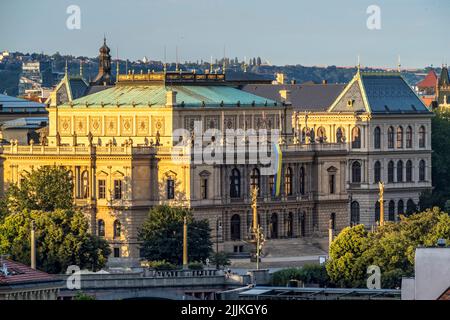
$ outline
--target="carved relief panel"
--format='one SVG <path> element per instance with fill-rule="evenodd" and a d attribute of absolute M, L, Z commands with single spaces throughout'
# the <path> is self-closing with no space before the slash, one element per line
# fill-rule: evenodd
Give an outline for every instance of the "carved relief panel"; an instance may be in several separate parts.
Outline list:
<path fill-rule="evenodd" d="M 76 132 L 78 136 L 87 135 L 87 130 L 86 117 L 84 116 L 79 116 L 75 117 L 75 124 L 74 122 L 75 128 L 75 132 Z"/>
<path fill-rule="evenodd" d="M 138 116 L 137 119 L 137 135 L 140 135 L 145 136 L 149 135 L 149 118 L 146 116 Z"/>
<path fill-rule="evenodd" d="M 164 117 L 160 117 L 152 116 L 152 135 L 155 136 L 158 131 L 161 136 L 164 136 Z"/>
<path fill-rule="evenodd" d="M 65 136 L 69 136 L 72 134 L 71 121 L 71 117 L 69 116 L 61 116 L 63 117 L 59 117 L 59 131 L 61 135 Z"/>
<path fill-rule="evenodd" d="M 121 135 L 124 136 L 129 136 L 133 134 L 133 117 L 131 116 L 121 116 Z"/>
<path fill-rule="evenodd" d="M 106 135 L 110 136 L 114 136 L 117 135 L 117 117 L 115 116 L 106 116 L 105 119 L 105 131 Z"/>
<path fill-rule="evenodd" d="M 91 116 L 90 119 L 90 126 L 89 131 L 95 136 L 101 136 L 102 132 L 102 117 L 100 116 Z"/>

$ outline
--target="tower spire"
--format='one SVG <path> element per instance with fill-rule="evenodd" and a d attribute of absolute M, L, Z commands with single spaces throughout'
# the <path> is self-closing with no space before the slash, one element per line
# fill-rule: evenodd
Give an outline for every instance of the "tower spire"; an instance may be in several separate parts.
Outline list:
<path fill-rule="evenodd" d="M 83 77 L 83 61 L 84 60 L 80 59 L 80 77 Z"/>
<path fill-rule="evenodd" d="M 68 74 L 68 62 L 66 58 L 65 65 L 65 75 L 67 78 Z"/>
<path fill-rule="evenodd" d="M 357 58 L 357 72 L 359 75 L 361 66 L 360 59 L 360 55 L 358 55 Z"/>
<path fill-rule="evenodd" d="M 398 60 L 397 69 L 400 74 L 401 71 L 401 62 L 400 55 L 398 55 Z"/>

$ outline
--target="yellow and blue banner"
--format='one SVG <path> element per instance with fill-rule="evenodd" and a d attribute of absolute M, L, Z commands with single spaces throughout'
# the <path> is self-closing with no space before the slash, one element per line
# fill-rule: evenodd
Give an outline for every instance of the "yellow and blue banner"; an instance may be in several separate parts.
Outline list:
<path fill-rule="evenodd" d="M 275 197 L 279 196 L 280 192 L 282 175 L 282 152 L 279 144 L 277 143 L 273 143 L 273 153 L 274 157 L 271 157 L 275 160 L 274 166 L 275 170 L 274 183 L 273 194 L 271 194 Z"/>

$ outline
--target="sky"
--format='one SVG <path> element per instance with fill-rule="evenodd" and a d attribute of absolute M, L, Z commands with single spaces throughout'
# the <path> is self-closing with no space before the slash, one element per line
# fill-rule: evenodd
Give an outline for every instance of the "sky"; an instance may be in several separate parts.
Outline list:
<path fill-rule="evenodd" d="M 315 65 L 355 66 L 359 57 L 362 66 L 379 67 L 396 67 L 399 55 L 404 69 L 433 65 L 437 66 L 450 61 L 450 0 L 313 0 L 134 0 L 120 1 L 94 0 L 0 0 L 0 50 L 70 54 L 77 56 L 96 56 L 105 34 L 113 56 L 132 60 L 141 59 L 145 56 L 152 60 L 163 60 L 166 47 L 166 61 L 175 61 L 177 50 L 179 61 L 220 59 L 224 56 L 241 59 L 258 56 L 273 65 L 299 64 L 308 66 Z M 73 21 L 66 11 L 71 4 L 80 8 L 80 29 L 67 28 L 67 20 Z M 367 20 L 373 21 L 373 11 L 366 13 L 370 5 L 376 5 L 380 10 L 379 29 L 368 29 Z"/>

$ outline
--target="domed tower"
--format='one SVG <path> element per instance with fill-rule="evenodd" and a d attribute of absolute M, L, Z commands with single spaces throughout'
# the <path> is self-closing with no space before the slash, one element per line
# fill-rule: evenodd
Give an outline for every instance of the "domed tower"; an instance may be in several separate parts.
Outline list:
<path fill-rule="evenodd" d="M 110 85 L 111 83 L 111 60 L 110 49 L 107 45 L 106 42 L 106 38 L 104 38 L 104 42 L 103 46 L 99 49 L 99 69 L 98 74 L 95 79 L 94 78 L 93 84 L 98 85 Z"/>

